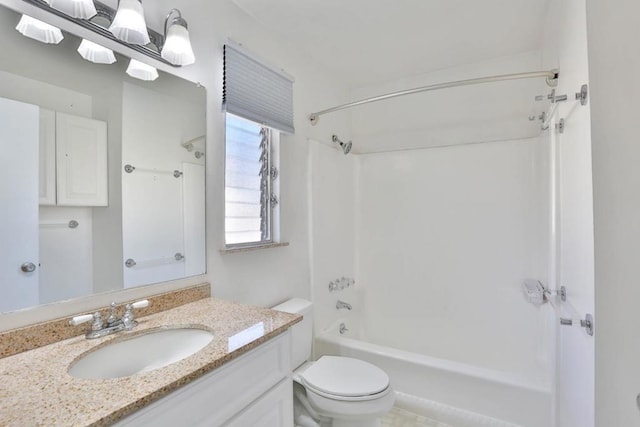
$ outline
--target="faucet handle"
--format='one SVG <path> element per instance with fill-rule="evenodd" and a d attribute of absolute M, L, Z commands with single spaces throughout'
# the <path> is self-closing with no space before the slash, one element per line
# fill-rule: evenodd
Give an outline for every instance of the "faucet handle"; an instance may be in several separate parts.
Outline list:
<path fill-rule="evenodd" d="M 69 325 L 73 326 L 77 326 L 81 324 L 86 322 L 93 321 L 91 328 L 92 331 L 96 331 L 103 328 L 103 323 L 101 314 L 98 311 L 93 314 L 88 314 L 84 315 L 76 316 L 69 320 Z"/>
<path fill-rule="evenodd" d="M 83 315 L 75 316 L 68 321 L 69 325 L 73 326 L 77 326 L 83 323 L 85 323 L 94 319 L 94 315 L 92 314 L 85 314 L 87 315 Z"/>
<path fill-rule="evenodd" d="M 141 300 L 133 303 L 131 304 L 132 308 L 136 308 L 134 309 L 141 308 L 145 308 L 149 306 L 149 301 L 145 299 L 146 300 Z"/>
<path fill-rule="evenodd" d="M 125 312 L 122 318 L 122 321 L 126 330 L 130 330 L 134 328 L 139 323 L 134 319 L 133 308 L 144 308 L 149 306 L 149 300 L 143 300 L 132 303 L 126 304 L 125 308 Z"/>

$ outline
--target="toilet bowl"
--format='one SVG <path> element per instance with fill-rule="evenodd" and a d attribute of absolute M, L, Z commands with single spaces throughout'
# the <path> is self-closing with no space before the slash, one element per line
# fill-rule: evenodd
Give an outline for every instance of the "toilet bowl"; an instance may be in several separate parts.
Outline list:
<path fill-rule="evenodd" d="M 294 381 L 304 389 L 304 393 L 299 392 L 300 386 L 296 395 L 297 400 L 306 400 L 320 420 L 331 419 L 331 427 L 372 427 L 380 425 L 377 420 L 391 409 L 395 401 L 395 396 L 386 373 L 374 365 L 354 358 L 331 356 L 322 356 L 315 362 L 308 362 L 294 372 Z"/>
<path fill-rule="evenodd" d="M 376 427 L 380 425 L 379 419 L 391 409 L 395 401 L 395 395 L 388 376 L 383 370 L 372 364 L 358 359 L 336 356 L 321 356 L 316 362 L 308 361 L 311 355 L 312 329 L 311 302 L 300 299 L 293 299 L 272 308 L 276 310 L 303 315 L 303 321 L 292 327 L 292 357 L 294 388 L 295 424 L 300 427 Z"/>

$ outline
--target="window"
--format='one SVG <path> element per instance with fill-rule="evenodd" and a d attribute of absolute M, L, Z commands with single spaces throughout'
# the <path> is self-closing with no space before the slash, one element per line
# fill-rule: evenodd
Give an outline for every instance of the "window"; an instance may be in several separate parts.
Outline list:
<path fill-rule="evenodd" d="M 227 249 L 270 245 L 278 242 L 278 182 L 277 177 L 278 145 L 280 132 L 294 133 L 293 108 L 293 78 L 280 69 L 270 65 L 251 54 L 238 44 L 231 42 L 224 45 L 224 73 L 222 109 L 226 114 L 225 220 L 225 241 Z"/>
<path fill-rule="evenodd" d="M 225 218 L 225 241 L 227 247 L 252 246 L 274 243 L 274 218 L 277 218 L 277 171 L 276 162 L 278 131 L 232 114 L 226 113 Z"/>

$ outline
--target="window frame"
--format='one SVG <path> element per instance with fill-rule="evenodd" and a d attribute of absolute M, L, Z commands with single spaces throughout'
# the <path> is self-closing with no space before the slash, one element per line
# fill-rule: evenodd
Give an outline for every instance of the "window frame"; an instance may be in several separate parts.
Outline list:
<path fill-rule="evenodd" d="M 279 150 L 280 132 L 276 129 L 232 113 L 225 112 L 224 120 L 225 124 L 225 155 L 224 170 L 225 174 L 224 185 L 224 248 L 229 251 L 265 247 L 269 247 L 279 245 L 279 231 L 280 227 L 279 220 Z M 266 198 L 263 197 L 261 188 L 261 199 L 260 203 L 261 215 L 261 233 L 264 233 L 262 222 L 262 212 L 266 204 L 266 228 L 268 232 L 268 238 L 249 242 L 227 243 L 227 212 L 226 208 L 227 200 L 227 153 L 228 149 L 227 128 L 227 119 L 229 115 L 254 123 L 261 128 L 261 137 L 263 132 L 267 133 L 266 168 L 266 182 L 267 186 L 266 193 Z M 261 178 L 261 187 L 263 178 Z M 271 202 L 275 199 L 275 203 Z"/>

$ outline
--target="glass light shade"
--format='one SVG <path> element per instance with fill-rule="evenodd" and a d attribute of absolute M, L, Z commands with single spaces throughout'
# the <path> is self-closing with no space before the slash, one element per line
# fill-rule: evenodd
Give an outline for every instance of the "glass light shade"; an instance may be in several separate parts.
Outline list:
<path fill-rule="evenodd" d="M 158 78 L 158 74 L 157 70 L 153 67 L 143 63 L 134 59 L 131 59 L 128 67 L 126 73 L 132 77 L 142 80 L 148 81 L 152 81 Z"/>
<path fill-rule="evenodd" d="M 62 34 L 61 30 L 51 25 L 26 15 L 23 14 L 16 28 L 22 35 L 44 43 L 53 44 L 57 44 L 64 38 Z"/>
<path fill-rule="evenodd" d="M 116 14 L 108 30 L 117 38 L 131 44 L 144 45 L 150 43 L 150 39 L 148 33 L 141 2 L 138 0 L 120 0 Z"/>
<path fill-rule="evenodd" d="M 82 19 L 88 19 L 96 15 L 97 13 L 95 6 L 92 0 L 45 0 L 51 7 L 64 13 L 72 17 Z"/>
<path fill-rule="evenodd" d="M 83 39 L 78 48 L 77 51 L 84 59 L 94 63 L 101 64 L 111 64 L 117 61 L 112 50 L 85 39 Z"/>
<path fill-rule="evenodd" d="M 173 24 L 168 28 L 164 45 L 162 49 L 161 56 L 162 58 L 175 65 L 189 65 L 195 63 L 195 57 L 191 45 L 189 34 L 187 28 L 179 24 Z"/>

